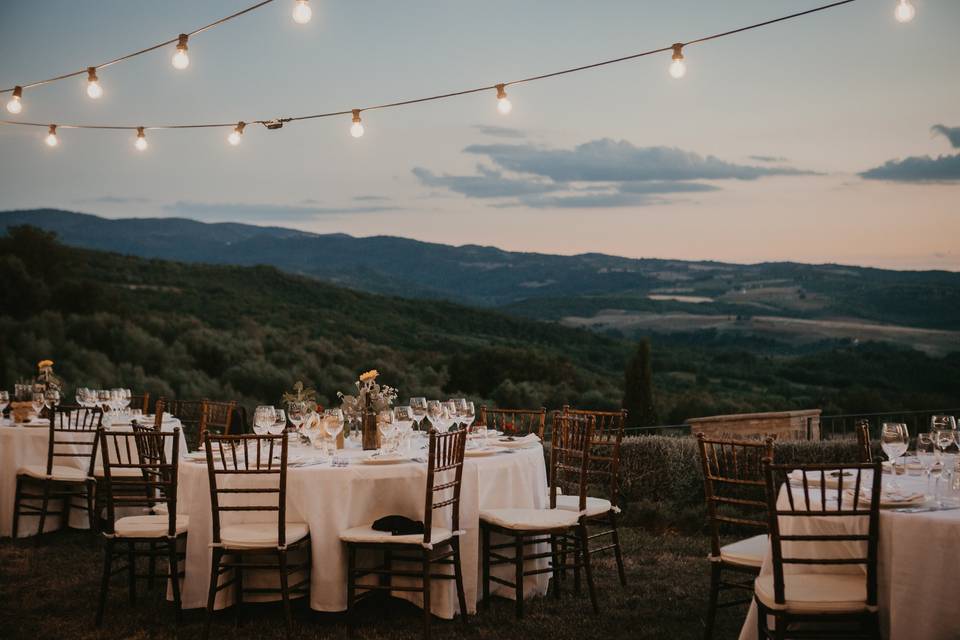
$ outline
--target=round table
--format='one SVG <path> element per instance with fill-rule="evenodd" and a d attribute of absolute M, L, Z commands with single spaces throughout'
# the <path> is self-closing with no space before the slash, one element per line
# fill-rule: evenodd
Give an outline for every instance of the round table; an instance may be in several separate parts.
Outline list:
<path fill-rule="evenodd" d="M 919 638 L 926 640 L 956 640 L 960 627 L 953 609 L 960 586 L 960 509 L 942 510 L 917 513 L 907 513 L 881 508 L 879 526 L 878 571 L 878 601 L 883 637 L 893 640 Z M 926 493 L 927 483 L 926 477 L 896 476 L 897 481 L 905 493 Z M 757 638 L 756 621 L 756 604 L 752 602 L 740 635 L 740 640 L 753 640 Z M 805 518 L 809 527 L 830 527 L 838 518 Z M 760 575 L 768 575 L 773 573 L 771 552 L 768 548 Z M 811 571 L 824 568 L 802 567 L 787 564 L 786 571 Z M 843 518 L 844 524 L 853 529 L 853 518 Z M 834 545 L 833 553 L 844 554 L 843 548 Z M 781 490 L 780 499 L 785 506 L 785 492 Z M 947 456 L 949 465 L 953 463 L 953 456 Z M 891 478 L 885 474 L 884 484 Z M 849 567 L 855 571 L 864 569 L 857 567 Z M 863 527 L 857 533 L 866 533 Z"/>
<path fill-rule="evenodd" d="M 0 537 L 11 537 L 17 471 L 27 465 L 46 465 L 49 440 L 49 420 L 32 420 L 22 425 L 0 419 Z M 89 524 L 85 509 L 71 509 L 69 527 L 88 528 Z M 24 537 L 36 534 L 37 522 L 33 516 L 21 521 L 18 536 Z M 57 459 L 56 464 L 85 469 L 89 459 L 62 457 Z M 62 526 L 59 515 L 48 518 L 45 524 L 44 532 L 56 530 Z M 165 432 L 181 425 L 180 421 L 165 414 L 162 427 Z M 130 418 L 117 420 L 108 429 L 130 429 Z M 147 424 L 153 424 L 153 416 L 145 416 L 141 419 Z M 186 455 L 186 443 L 181 439 L 181 453 Z M 89 448 L 77 447 L 78 452 L 89 452 Z"/>
<path fill-rule="evenodd" d="M 359 462 L 360 457 L 370 453 L 348 448 L 337 452 L 337 456 L 350 460 L 347 467 L 332 467 L 309 448 L 291 447 L 289 456 L 302 461 L 289 467 L 287 485 L 287 520 L 307 522 L 311 537 L 310 607 L 319 611 L 342 611 L 346 609 L 346 553 L 338 535 L 342 530 L 369 524 L 382 516 L 398 514 L 422 521 L 423 515 L 427 464 L 414 461 L 388 465 L 372 465 Z M 461 549 L 465 591 L 469 612 L 475 613 L 480 576 L 479 514 L 481 509 L 506 508 L 545 508 L 547 484 L 543 447 L 537 442 L 527 448 L 513 449 L 489 456 L 465 458 L 460 507 Z M 212 518 L 207 464 L 187 461 L 180 464 L 177 511 L 190 516 L 182 603 L 185 608 L 206 607 L 211 561 Z M 436 580 L 431 593 L 431 609 L 438 617 L 453 619 L 458 607 L 453 582 Z M 527 596 L 546 593 L 549 574 L 528 577 L 524 590 Z M 276 522 L 276 513 L 262 512 L 229 513 L 240 522 Z M 232 603 L 232 588 L 218 593 L 218 609 Z M 435 522 L 449 527 L 448 509 L 434 512 Z M 396 593 L 422 607 L 422 599 L 418 594 Z M 501 567 L 505 579 L 512 577 L 512 567 Z M 513 589 L 506 589 L 502 595 L 513 598 Z M 425 450 L 416 454 L 426 459 Z"/>

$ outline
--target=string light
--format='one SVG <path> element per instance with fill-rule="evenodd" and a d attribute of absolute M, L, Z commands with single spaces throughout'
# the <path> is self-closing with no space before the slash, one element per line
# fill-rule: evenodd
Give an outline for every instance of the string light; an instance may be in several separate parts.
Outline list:
<path fill-rule="evenodd" d="M 355 138 L 361 138 L 364 134 L 364 127 L 361 121 L 360 113 L 361 109 L 352 109 L 352 125 L 350 129 L 351 135 Z"/>
<path fill-rule="evenodd" d="M 49 125 L 48 134 L 45 139 L 45 143 L 50 147 L 56 147 L 58 144 L 58 139 L 56 131 L 57 125 L 53 124 Z"/>
<path fill-rule="evenodd" d="M 508 98 L 505 90 L 505 86 L 503 83 L 496 85 L 497 95 L 497 108 L 500 113 L 504 115 L 509 114 L 512 109 L 512 104 Z"/>
<path fill-rule="evenodd" d="M 144 127 L 137 127 L 137 135 L 135 141 L 135 148 L 139 151 L 144 151 L 148 148 L 148 144 L 146 140 L 145 135 Z"/>
<path fill-rule="evenodd" d="M 307 0 L 296 0 L 292 15 L 294 21 L 298 24 L 306 24 L 311 21 L 312 11 Z"/>
<path fill-rule="evenodd" d="M 103 89 L 99 82 L 96 72 L 96 67 L 88 67 L 87 71 L 88 73 L 88 81 L 86 91 L 88 96 L 92 99 L 99 99 L 103 94 Z"/>
<path fill-rule="evenodd" d="M 669 68 L 670 75 L 675 79 L 679 79 L 684 77 L 686 73 L 686 66 L 684 62 L 684 57 L 682 52 L 683 44 L 681 43 L 676 43 L 671 46 L 673 51 L 672 58 L 672 62 Z"/>
<path fill-rule="evenodd" d="M 178 38 L 178 43 L 176 47 L 176 51 L 172 57 L 171 60 L 172 65 L 175 69 L 182 70 L 186 69 L 190 63 L 189 55 L 187 54 L 188 48 L 188 34 L 180 34 Z"/>
<path fill-rule="evenodd" d="M 239 145 L 242 140 L 244 129 L 246 125 L 243 121 L 240 121 L 228 137 L 228 141 L 231 145 L 235 146 Z"/>
<path fill-rule="evenodd" d="M 22 101 L 21 103 L 22 90 L 22 86 L 15 86 L 11 99 L 6 103 L 6 108 L 10 114 L 19 114 L 22 110 Z"/>
<path fill-rule="evenodd" d="M 899 0 L 895 10 L 895 17 L 898 22 L 905 23 L 912 21 L 916 14 L 916 8 L 907 0 Z"/>

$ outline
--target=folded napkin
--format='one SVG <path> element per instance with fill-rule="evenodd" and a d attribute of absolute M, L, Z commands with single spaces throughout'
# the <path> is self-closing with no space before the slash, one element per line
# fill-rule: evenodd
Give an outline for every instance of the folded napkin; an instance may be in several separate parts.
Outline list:
<path fill-rule="evenodd" d="M 375 521 L 372 526 L 373 529 L 379 531 L 388 531 L 393 535 L 399 535 L 424 534 L 424 523 L 421 521 L 414 521 L 401 515 L 390 515 L 381 518 Z"/>
<path fill-rule="evenodd" d="M 539 442 L 539 438 L 535 433 L 531 433 L 521 437 L 513 436 L 507 436 L 500 438 L 501 441 L 512 442 Z"/>

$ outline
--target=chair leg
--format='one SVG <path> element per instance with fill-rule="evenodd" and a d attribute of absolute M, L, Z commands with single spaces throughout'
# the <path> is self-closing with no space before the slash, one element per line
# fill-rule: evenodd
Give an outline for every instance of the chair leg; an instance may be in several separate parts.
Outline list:
<path fill-rule="evenodd" d="M 135 604 L 137 599 L 136 588 L 136 564 L 135 545 L 131 542 L 127 542 L 128 578 L 129 600 L 131 605 Z"/>
<path fill-rule="evenodd" d="M 611 534 L 614 547 L 615 558 L 617 565 L 620 582 L 622 586 L 627 587 L 627 581 L 617 525 L 615 512 L 612 509 L 609 513 L 609 523 L 612 530 Z"/>
<path fill-rule="evenodd" d="M 240 566 L 234 566 L 234 593 L 235 603 L 234 601 L 235 625 L 238 626 L 241 624 L 243 603 L 243 568 Z M 237 564 L 242 564 L 243 561 L 242 556 Z"/>
<path fill-rule="evenodd" d="M 431 568 L 430 557 L 430 550 L 422 549 L 422 572 L 424 631 L 424 640 L 430 640 L 431 636 L 431 619 L 432 615 L 431 608 L 431 577 L 430 572 Z"/>
<path fill-rule="evenodd" d="M 481 523 L 482 539 L 481 558 L 482 556 L 482 601 L 485 608 L 489 606 L 490 592 L 490 542 L 491 534 L 490 529 Z"/>
<path fill-rule="evenodd" d="M 515 614 L 518 619 L 523 618 L 524 608 L 524 593 L 523 589 L 524 559 L 524 537 L 518 534 L 515 538 L 514 558 L 515 572 Z"/>
<path fill-rule="evenodd" d="M 92 532 L 96 534 L 100 531 L 100 521 L 99 514 L 100 512 L 97 508 L 97 499 L 98 493 L 96 482 L 92 481 L 86 484 L 86 497 L 89 527 Z"/>
<path fill-rule="evenodd" d="M 12 529 L 12 536 L 15 541 L 18 536 L 18 530 L 20 511 L 20 505 L 23 477 L 18 475 L 17 477 L 15 495 Z"/>
<path fill-rule="evenodd" d="M 550 538 L 552 571 L 551 576 L 553 584 L 553 594 L 555 599 L 560 599 L 561 595 L 561 587 L 559 577 L 559 561 L 560 555 L 558 546 L 559 544 L 557 536 L 555 534 L 551 534 Z"/>
<path fill-rule="evenodd" d="M 705 626 L 704 636 L 705 640 L 711 640 L 713 635 L 720 585 L 722 567 L 719 562 L 711 562 L 711 582 L 708 608 Z"/>
<path fill-rule="evenodd" d="M 168 539 L 168 572 L 170 577 L 175 609 L 175 616 L 176 626 L 179 627 L 182 621 L 182 609 L 179 574 L 178 542 L 178 538 Z"/>
<path fill-rule="evenodd" d="M 203 634 L 203 639 L 208 640 L 210 629 L 215 606 L 215 602 L 219 578 L 219 569 L 221 560 L 224 553 L 223 549 L 219 548 L 214 548 L 212 552 L 212 561 L 210 581 L 208 592 L 208 596 L 206 618 Z"/>
<path fill-rule="evenodd" d="M 280 568 L 281 595 L 283 604 L 286 627 L 286 635 L 289 640 L 292 633 L 292 617 L 289 593 L 287 554 L 286 548 L 279 551 L 278 557 Z"/>
<path fill-rule="evenodd" d="M 43 482 L 43 494 L 37 534 L 38 538 L 43 533 L 47 514 L 50 496 L 51 481 L 48 480 Z"/>
<path fill-rule="evenodd" d="M 347 550 L 348 555 L 347 610 L 347 622 L 348 636 L 352 638 L 354 630 L 355 622 L 354 618 L 355 614 L 356 596 L 355 578 L 356 568 L 356 548 L 352 545 L 348 543 Z"/>
<path fill-rule="evenodd" d="M 599 608 L 594 584 L 590 552 L 588 544 L 587 528 L 581 524 L 578 528 L 578 532 L 580 540 L 581 553 L 583 560 L 584 571 L 587 583 L 588 590 L 594 613 L 599 614 Z"/>
<path fill-rule="evenodd" d="M 574 592 L 579 596 L 581 592 L 581 567 L 583 566 L 582 545 L 578 534 L 573 546 L 573 553 L 574 559 L 573 563 L 574 583 Z"/>
<path fill-rule="evenodd" d="M 156 572 L 156 561 L 157 547 L 155 542 L 149 542 L 148 572 L 147 587 L 148 591 L 152 591 L 154 587 Z"/>
<path fill-rule="evenodd" d="M 109 582 L 112 570 L 112 562 L 114 542 L 113 539 L 107 539 L 104 550 L 103 563 L 103 569 L 96 620 L 96 626 L 101 627 L 109 588 Z"/>
<path fill-rule="evenodd" d="M 454 570 L 455 580 L 461 619 L 465 627 L 468 623 L 468 613 L 465 595 L 459 539 L 459 537 L 454 537 L 452 543 L 454 554 L 453 560 L 454 562 Z"/>

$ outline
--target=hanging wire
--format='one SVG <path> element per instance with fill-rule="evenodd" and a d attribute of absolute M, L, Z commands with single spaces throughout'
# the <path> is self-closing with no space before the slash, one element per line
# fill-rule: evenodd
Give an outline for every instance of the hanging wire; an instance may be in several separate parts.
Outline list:
<path fill-rule="evenodd" d="M 125 55 L 103 63 L 50 78 L 19 85 L 23 89 L 27 89 L 74 77 L 87 73 L 88 68 L 92 68 L 96 70 L 107 67 L 179 42 L 179 35 L 171 39 Z M 206 25 L 185 34 L 190 37 L 206 31 L 233 19 L 272 3 L 275 0 L 264 0 L 256 4 Z M 0 89 L 0 94 L 12 92 L 15 87 Z"/>
<path fill-rule="evenodd" d="M 533 82 L 632 60 L 674 50 L 674 44 L 616 58 L 505 82 L 441 94 L 363 107 L 293 117 L 262 119 L 251 119 L 244 122 L 266 125 L 270 123 L 283 123 L 347 115 L 357 112 L 394 108 L 488 91 L 496 90 L 498 85 L 509 86 Z M 680 43 L 684 47 L 709 41 L 737 34 L 849 4 L 857 0 L 841 0 L 800 12 Z M 236 127 L 236 121 L 219 123 L 158 125 L 144 126 L 146 130 L 215 128 Z M 60 124 L 58 128 L 85 129 L 136 130 L 140 126 L 113 125 Z M 198 33 L 239 15 L 255 9 L 274 0 L 266 1 L 193 32 Z M 48 123 L 0 120 L 2 124 L 42 127 L 49 127 Z M 176 39 L 149 49 L 150 50 L 178 41 Z M 87 72 L 85 70 L 71 75 Z"/>

